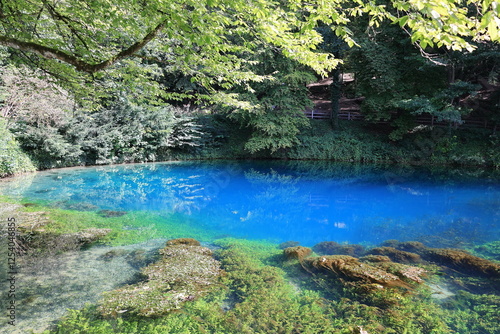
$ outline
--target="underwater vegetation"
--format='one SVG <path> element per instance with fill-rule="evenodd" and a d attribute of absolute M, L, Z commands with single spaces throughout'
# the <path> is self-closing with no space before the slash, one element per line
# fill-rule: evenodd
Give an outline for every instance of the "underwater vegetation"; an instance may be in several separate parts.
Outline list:
<path fill-rule="evenodd" d="M 52 330 L 44 333 L 148 333 L 308 333 L 352 334 L 357 333 L 414 333 L 418 334 L 453 333 L 468 334 L 497 333 L 499 298 L 494 294 L 476 294 L 463 291 L 441 302 L 433 299 L 427 281 L 440 282 L 443 278 L 430 263 L 411 265 L 393 262 L 388 256 L 371 254 L 357 258 L 346 255 L 316 255 L 310 248 L 298 246 L 281 250 L 276 244 L 230 238 L 215 240 L 213 244 L 214 251 L 196 244 L 194 239 L 172 240 L 160 252 L 163 258 L 142 269 L 146 277 L 143 282 L 105 294 L 98 307 L 89 306 L 81 310 L 73 310 Z M 202 295 L 184 299 L 172 310 L 157 308 L 158 313 L 141 313 L 150 298 L 142 294 L 117 296 L 125 290 L 142 287 L 162 277 L 162 284 L 183 286 L 178 277 L 187 282 L 199 279 L 200 275 L 206 280 L 208 271 L 210 284 L 202 285 Z M 176 266 L 187 260 L 187 254 L 197 263 L 211 264 L 200 270 L 193 268 L 194 274 L 183 276 L 187 271 Z M 174 297 L 168 293 L 158 293 L 159 301 Z M 173 254 L 178 260 L 165 260 Z M 172 274 L 181 269 L 180 276 Z M 135 302 L 125 301 L 128 297 Z"/>
<path fill-rule="evenodd" d="M 106 293 L 98 309 L 102 315 L 116 317 L 120 314 L 135 314 L 148 317 L 157 317 L 180 308 L 184 302 L 194 300 L 206 294 L 216 284 L 221 271 L 219 262 L 212 257 L 212 250 L 198 245 L 193 245 L 191 240 L 182 240 L 176 243 L 170 242 L 159 252 L 161 256 L 159 260 L 142 269 L 141 272 L 147 279 L 137 284 L 128 286 Z"/>
<path fill-rule="evenodd" d="M 106 262 L 122 259 L 140 268 L 141 276 L 135 280 L 103 294 L 100 300 L 79 310 L 71 310 L 44 334 L 93 334 L 122 333 L 126 334 L 195 333 L 257 333 L 414 334 L 497 334 L 500 317 L 498 262 L 481 256 L 496 245 L 491 243 L 476 247 L 473 254 L 460 249 L 432 248 L 418 242 L 387 241 L 375 247 L 343 244 L 326 241 L 309 248 L 293 242 L 281 244 L 230 238 L 216 239 L 211 233 L 177 226 L 175 216 L 166 217 L 172 220 L 163 231 L 154 221 L 162 217 L 133 212 L 117 217 L 103 217 L 94 211 L 77 212 L 41 206 L 37 204 L 21 206 L 11 203 L 13 209 L 32 217 L 45 217 L 44 224 L 25 230 L 21 233 L 37 235 L 42 243 L 42 235 L 72 235 L 85 242 L 76 242 L 77 247 L 105 244 L 125 245 L 135 238 L 147 238 L 142 234 L 150 223 L 155 236 L 169 236 L 152 260 L 151 252 L 142 250 L 126 251 L 118 247 L 102 253 L 100 260 Z M 451 294 L 442 299 L 435 299 L 436 287 L 449 287 Z M 40 244 L 28 244 L 33 253 Z"/>
<path fill-rule="evenodd" d="M 474 247 L 474 252 L 478 253 L 480 256 L 488 258 L 495 260 L 500 261 L 500 241 L 495 241 L 487 243 L 486 243 L 482 245 Z"/>

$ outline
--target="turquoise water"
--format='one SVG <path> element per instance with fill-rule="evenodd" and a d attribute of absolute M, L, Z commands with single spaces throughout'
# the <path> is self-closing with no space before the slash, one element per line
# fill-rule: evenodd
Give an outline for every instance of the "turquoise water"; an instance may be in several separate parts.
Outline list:
<path fill-rule="evenodd" d="M 33 201 L 42 201 L 64 208 L 77 208 L 81 210 L 148 211 L 175 216 L 180 225 L 185 221 L 194 226 L 211 231 L 212 235 L 254 239 L 264 239 L 276 242 L 295 240 L 308 247 L 322 241 L 334 241 L 348 243 L 378 244 L 387 239 L 418 240 L 435 247 L 454 247 L 496 240 L 500 238 L 500 180 L 485 171 L 447 170 L 440 171 L 411 168 L 394 169 L 389 167 L 344 165 L 321 162 L 285 162 L 281 161 L 241 162 L 179 162 L 64 169 L 47 171 L 8 180 L 0 183 L 0 193 Z"/>

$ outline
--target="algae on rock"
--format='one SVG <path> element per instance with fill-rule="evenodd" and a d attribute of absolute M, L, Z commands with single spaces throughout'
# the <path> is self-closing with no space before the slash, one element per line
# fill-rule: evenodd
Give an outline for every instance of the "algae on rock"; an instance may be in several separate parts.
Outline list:
<path fill-rule="evenodd" d="M 103 316 L 111 316 L 115 317 L 120 314 L 135 314 L 140 316 L 155 317 L 164 315 L 175 309 L 179 309 L 184 302 L 193 300 L 204 295 L 217 285 L 218 279 L 222 271 L 219 262 L 212 257 L 212 251 L 205 247 L 168 242 L 166 247 L 160 250 L 161 258 L 143 269 L 142 274 L 146 276 L 146 280 L 137 284 L 127 286 L 104 294 L 104 298 L 100 303 L 99 310 Z"/>

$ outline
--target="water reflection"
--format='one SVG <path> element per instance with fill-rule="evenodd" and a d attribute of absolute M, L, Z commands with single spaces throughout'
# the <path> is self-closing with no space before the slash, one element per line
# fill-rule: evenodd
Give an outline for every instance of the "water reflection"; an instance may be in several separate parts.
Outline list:
<path fill-rule="evenodd" d="M 111 210 L 120 211 L 155 211 L 176 217 L 225 235 L 240 237 L 268 239 L 275 241 L 299 240 L 304 246 L 326 240 L 354 243 L 378 243 L 386 239 L 421 240 L 433 246 L 456 246 L 480 241 L 499 240 L 500 197 L 498 175 L 476 170 L 471 175 L 461 170 L 446 171 L 418 170 L 412 167 L 394 169 L 386 166 L 365 166 L 316 162 L 222 162 L 214 163 L 194 162 L 129 165 L 54 170 L 15 178 L 0 183 L 0 192 L 15 197 L 23 197 L 32 201 L 40 201 L 63 208 L 87 211 Z"/>

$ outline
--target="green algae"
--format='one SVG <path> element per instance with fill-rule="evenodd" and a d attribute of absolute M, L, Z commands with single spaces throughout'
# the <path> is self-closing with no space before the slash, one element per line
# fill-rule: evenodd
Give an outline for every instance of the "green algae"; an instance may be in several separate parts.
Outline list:
<path fill-rule="evenodd" d="M 214 239 L 218 233 L 199 226 L 198 222 L 177 214 L 164 214 L 157 212 L 131 211 L 119 216 L 103 216 L 101 210 L 85 211 L 63 209 L 40 202 L 28 202 L 2 197 L 0 202 L 5 203 L 23 205 L 15 211 L 27 213 L 43 212 L 48 221 L 39 227 L 39 232 L 55 235 L 77 233 L 88 228 L 111 229 L 110 233 L 99 242 L 116 246 L 137 243 L 159 238 L 171 239 L 189 235 L 201 241 L 209 241 Z M 19 223 L 23 223 L 24 216 L 20 216 Z"/>
<path fill-rule="evenodd" d="M 135 314 L 140 316 L 155 317 L 167 314 L 172 311 L 181 308 L 183 303 L 194 300 L 206 294 L 212 289 L 217 288 L 218 279 L 221 274 L 219 262 L 212 258 L 212 251 L 208 248 L 194 245 L 178 244 L 168 245 L 159 251 L 161 255 L 159 260 L 142 269 L 141 272 L 148 280 L 105 293 L 103 299 L 100 303 L 99 310 L 103 316 L 111 316 L 116 317 L 123 314 Z"/>
<path fill-rule="evenodd" d="M 207 291 L 203 297 L 191 300 L 189 293 L 174 313 L 169 307 L 156 318 L 146 317 L 139 312 L 125 315 L 115 311 L 115 318 L 103 318 L 95 304 L 80 310 L 70 310 L 54 329 L 45 333 L 219 333 L 328 333 L 353 334 L 359 327 L 371 334 L 376 333 L 384 334 L 399 333 L 432 334 L 458 333 L 473 334 L 496 333 L 498 322 L 499 306 L 496 295 L 478 295 L 462 292 L 439 303 L 431 297 L 431 289 L 424 284 L 410 293 L 395 289 L 384 289 L 368 294 L 360 294 L 358 287 L 327 284 L 327 277 L 305 275 L 296 259 L 287 259 L 278 245 L 270 242 L 256 241 L 228 238 L 215 240 L 216 234 L 197 227 L 195 222 L 184 224 L 174 215 L 165 216 L 141 212 L 129 212 L 119 217 L 103 217 L 94 211 L 81 211 L 47 207 L 37 204 L 31 204 L 18 209 L 24 212 L 46 212 L 50 222 L 43 227 L 47 232 L 63 234 L 74 233 L 89 228 L 110 228 L 111 232 L 100 242 L 116 245 L 124 245 L 157 237 L 166 238 L 189 237 L 212 243 L 215 248 L 214 255 L 221 265 L 225 273 L 216 292 Z M 421 246 L 416 243 L 407 243 L 405 251 L 414 251 Z M 438 273 L 437 268 L 428 275 Z"/>
<path fill-rule="evenodd" d="M 431 290 L 422 284 L 410 294 L 398 290 L 384 289 L 371 294 L 369 299 L 361 296 L 348 287 L 337 290 L 335 298 L 326 298 L 320 286 L 315 290 L 306 282 L 296 285 L 290 283 L 289 277 L 293 272 L 291 262 L 298 266 L 298 260 L 284 258 L 282 250 L 272 243 L 233 239 L 216 240 L 217 248 L 214 253 L 225 273 L 222 277 L 222 290 L 209 292 L 205 297 L 184 303 L 177 312 L 170 312 L 159 318 L 131 316 L 102 319 L 94 306 L 78 311 L 72 311 L 51 333 L 192 333 L 309 333 L 353 334 L 361 328 L 368 333 L 392 334 L 401 333 L 430 334 L 461 333 L 472 334 L 495 333 L 498 316 L 495 312 L 498 302 L 491 296 L 479 296 L 463 293 L 458 306 L 451 303 L 438 304 L 431 297 Z M 463 316 L 467 305 L 471 306 L 468 316 Z M 479 324 L 472 325 L 473 320 L 483 317 Z"/>
<path fill-rule="evenodd" d="M 484 257 L 488 259 L 493 260 L 500 262 L 500 241 L 492 241 L 494 242 L 490 242 L 474 247 L 473 252 L 480 256 Z"/>

